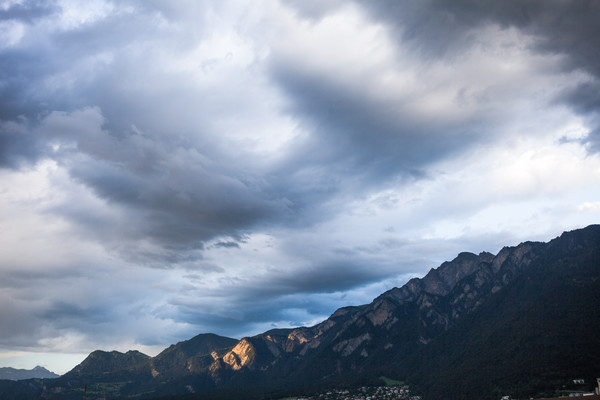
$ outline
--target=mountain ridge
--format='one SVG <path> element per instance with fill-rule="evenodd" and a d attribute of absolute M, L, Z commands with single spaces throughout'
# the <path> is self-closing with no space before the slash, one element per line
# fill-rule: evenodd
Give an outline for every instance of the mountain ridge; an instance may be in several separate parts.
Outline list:
<path fill-rule="evenodd" d="M 18 369 L 10 367 L 0 367 L 0 379 L 11 380 L 21 380 L 37 378 L 42 379 L 50 379 L 59 377 L 59 375 L 43 367 L 38 365 L 32 369 Z"/>
<path fill-rule="evenodd" d="M 572 370 L 582 374 L 600 362 L 600 340 L 593 337 L 600 324 L 588 318 L 580 309 L 593 307 L 592 316 L 600 306 L 600 252 L 600 224 L 565 233 L 549 242 L 528 242 L 502 248 L 497 254 L 464 252 L 432 269 L 422 278 L 413 278 L 401 287 L 388 290 L 377 297 L 370 304 L 338 308 L 329 318 L 314 326 L 272 330 L 239 340 L 211 334 L 203 334 L 171 346 L 153 358 L 138 352 L 95 352 L 66 375 L 45 386 L 38 394 L 48 398 L 65 399 L 87 380 L 94 378 L 99 389 L 120 382 L 114 394 L 123 397 L 146 392 L 148 397 L 181 395 L 189 393 L 210 398 L 244 395 L 249 398 L 267 393 L 293 393 L 335 385 L 353 385 L 370 381 L 382 375 L 406 380 L 427 398 L 464 398 L 465 394 L 481 398 L 496 398 L 500 392 L 527 395 L 541 393 L 569 372 L 560 365 L 565 359 Z M 578 307 L 574 315 L 589 324 L 579 327 L 578 332 L 570 332 L 569 325 L 579 320 L 569 315 L 569 306 Z M 545 381 L 536 384 L 525 382 L 513 372 L 518 371 L 527 376 L 531 370 Z M 556 338 L 562 335 L 572 348 L 563 350 Z M 546 310 L 545 304 L 552 304 L 561 319 Z M 472 383 L 468 386 L 452 384 L 455 379 Z M 534 360 L 542 352 L 545 366 Z M 555 297 L 554 292 L 566 294 L 564 299 Z M 525 346 L 525 355 L 519 353 L 518 346 Z M 573 361 L 571 354 L 577 354 L 578 360 Z M 501 371 L 498 376 L 489 371 Z"/>

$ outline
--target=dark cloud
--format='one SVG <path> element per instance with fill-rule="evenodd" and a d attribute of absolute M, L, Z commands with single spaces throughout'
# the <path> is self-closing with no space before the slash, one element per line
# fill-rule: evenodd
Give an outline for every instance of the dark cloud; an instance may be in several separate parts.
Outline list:
<path fill-rule="evenodd" d="M 598 3 L 592 0 L 584 0 L 576 2 L 564 0 L 535 0 L 531 1 L 513 0 L 498 2 L 481 2 L 474 0 L 463 0 L 448 2 L 441 0 L 428 0 L 419 2 L 384 0 L 370 2 L 356 1 L 362 8 L 370 13 L 372 17 L 384 22 L 394 30 L 400 42 L 408 41 L 413 43 L 432 57 L 451 57 L 466 46 L 477 40 L 476 28 L 495 22 L 504 28 L 515 27 L 535 36 L 536 41 L 534 45 L 537 50 L 555 52 L 567 54 L 573 60 L 568 65 L 573 68 L 581 68 L 596 75 L 600 74 L 600 58 L 594 41 L 589 39 L 598 35 L 600 31 L 597 21 L 600 10 Z"/>
<path fill-rule="evenodd" d="M 237 336 L 241 332 L 254 332 L 266 329 L 265 324 L 272 321 L 287 326 L 299 326 L 331 314 L 337 308 L 348 304 L 349 299 L 344 300 L 343 293 L 370 285 L 379 283 L 401 271 L 398 266 L 381 259 L 370 253 L 375 253 L 376 249 L 365 250 L 357 249 L 339 249 L 326 254 L 310 254 L 302 244 L 298 244 L 296 251 L 303 254 L 302 265 L 289 268 L 283 265 L 277 266 L 266 276 L 259 278 L 253 276 L 252 269 L 241 269 L 237 280 L 226 283 L 222 283 L 212 291 L 198 290 L 198 295 L 202 297 L 207 296 L 215 299 L 211 307 L 202 307 L 203 301 L 196 300 L 195 296 L 178 296 L 170 301 L 178 310 L 168 316 L 178 321 L 197 326 L 206 326 L 221 334 Z M 370 301 L 379 293 L 374 293 L 365 300 Z M 195 281 L 202 281 L 203 277 L 196 277 Z"/>
<path fill-rule="evenodd" d="M 186 252 L 203 249 L 205 242 L 220 236 L 226 236 L 241 239 L 244 232 L 254 225 L 277 219 L 285 212 L 285 208 L 236 178 L 216 172 L 209 173 L 191 163 L 186 165 L 186 171 L 169 164 L 169 156 L 158 160 L 166 170 L 147 176 L 142 176 L 129 169 L 101 162 L 78 163 L 71 171 L 73 177 L 93 190 L 96 195 L 126 210 L 116 219 L 99 220 L 90 216 L 91 209 L 63 208 L 59 212 L 88 227 L 89 232 L 95 232 L 104 243 L 112 243 L 150 240 L 160 248 L 164 248 L 164 258 L 159 251 L 149 254 L 149 259 L 158 257 L 166 261 L 185 261 L 199 256 Z M 134 258 L 138 252 L 134 246 L 124 251 Z M 234 247 L 236 242 L 219 242 L 219 247 Z"/>
<path fill-rule="evenodd" d="M 199 258 L 198 250 L 204 249 L 205 242 L 221 236 L 241 241 L 246 231 L 254 226 L 271 223 L 285 217 L 289 211 L 287 201 L 278 194 L 267 188 L 265 182 L 243 164 L 229 164 L 226 154 L 222 156 L 216 151 L 208 156 L 198 151 L 195 147 L 177 140 L 170 141 L 168 136 L 147 136 L 134 132 L 117 135 L 107 129 L 108 123 L 98 108 L 86 108 L 71 113 L 53 112 L 31 127 L 26 124 L 6 123 L 2 125 L 0 159 L 3 166 L 16 167 L 24 160 L 33 163 L 43 156 L 51 157 L 67 169 L 74 181 L 90 189 L 97 198 L 103 199 L 112 210 L 103 209 L 83 198 L 74 198 L 70 201 L 52 206 L 48 211 L 59 214 L 75 222 L 83 228 L 83 232 L 130 259 L 163 267 Z M 142 248 L 148 242 L 153 246 L 152 250 Z"/>
<path fill-rule="evenodd" d="M 326 196 L 347 184 L 346 177 L 351 176 L 354 183 L 363 188 L 400 176 L 408 178 L 421 178 L 425 167 L 430 163 L 460 151 L 480 138 L 476 133 L 480 130 L 479 121 L 465 121 L 458 127 L 450 123 L 442 125 L 430 120 L 425 121 L 412 115 L 399 104 L 397 106 L 373 98 L 361 91 L 361 87 L 346 87 L 333 83 L 328 76 L 308 75 L 301 69 L 292 64 L 274 64 L 273 76 L 290 97 L 293 103 L 287 111 L 302 120 L 306 130 L 312 133 L 306 138 L 301 138 L 288 159 L 289 164 L 283 171 L 285 175 L 295 176 L 300 180 L 305 177 L 312 193 L 321 186 Z M 317 171 L 316 175 L 309 172 Z"/>
<path fill-rule="evenodd" d="M 590 134 L 584 141 L 591 152 L 600 152 L 600 103 L 597 90 L 600 86 L 600 53 L 597 42 L 591 38 L 600 36 L 600 4 L 592 0 L 574 2 L 561 0 L 549 1 L 538 0 L 531 2 L 516 1 L 512 2 L 500 2 L 502 9 L 497 12 L 496 8 L 482 10 L 491 20 L 495 20 L 508 26 L 515 26 L 536 38 L 534 49 L 540 52 L 558 54 L 567 56 L 562 68 L 587 72 L 592 76 L 593 81 L 579 85 L 575 90 L 568 89 L 564 97 L 566 103 L 579 112 L 589 116 Z M 471 1 L 465 2 L 465 9 L 473 5 Z M 476 11 L 473 19 L 481 16 Z"/>
<path fill-rule="evenodd" d="M 4 9 L 0 9 L 0 21 L 5 20 L 14 20 L 27 23 L 31 23 L 40 18 L 48 16 L 55 13 L 59 7 L 52 1 L 39 2 L 34 0 L 29 0 L 13 4 Z"/>
<path fill-rule="evenodd" d="M 564 91 L 561 96 L 557 99 L 560 102 L 564 102 L 570 105 L 575 110 L 583 115 L 587 116 L 587 123 L 591 130 L 587 136 L 581 140 L 587 147 L 590 152 L 595 153 L 600 152 L 600 79 L 586 82 L 571 89 Z"/>
<path fill-rule="evenodd" d="M 220 248 L 240 248 L 240 246 L 237 242 L 233 242 L 229 241 L 227 242 L 218 242 L 214 244 L 215 247 Z"/>
<path fill-rule="evenodd" d="M 310 269 L 305 270 L 301 269 L 296 270 L 293 275 L 289 275 L 280 279 L 272 278 L 269 286 L 258 290 L 259 293 L 264 291 L 283 293 L 330 293 L 340 291 L 345 291 L 356 287 L 365 285 L 381 279 L 389 273 L 382 268 L 372 269 L 368 267 L 366 260 L 344 260 L 341 256 L 339 260 L 334 260 L 320 264 Z"/>
<path fill-rule="evenodd" d="M 34 115 L 51 95 L 54 108 L 73 111 L 49 114 L 41 128 L 47 139 L 67 145 L 67 150 L 53 153 L 52 157 L 68 167 L 72 177 L 110 204 L 128 210 L 127 221 L 100 220 L 81 208 L 54 208 L 85 226 L 105 243 L 150 238 L 157 246 L 165 248 L 164 260 L 187 259 L 185 251 L 202 249 L 205 241 L 222 236 L 239 236 L 252 227 L 273 223 L 309 225 L 336 211 L 325 205 L 342 192 L 365 191 L 391 179 L 412 179 L 424 177 L 423 169 L 432 161 L 460 152 L 466 143 L 475 143 L 478 121 L 467 127 L 443 126 L 424 123 L 399 109 L 364 95 L 358 87 L 344 87 L 328 81 L 330 77 L 308 75 L 274 55 L 271 71 L 272 77 L 292 100 L 289 113 L 299 119 L 310 135 L 292 144 L 284 161 L 265 171 L 254 168 L 250 156 L 218 140 L 220 134 L 209 122 L 221 102 L 231 109 L 231 99 L 201 89 L 196 93 L 187 90 L 188 82 L 152 70 L 152 48 L 171 38 L 164 38 L 153 31 L 158 15 L 168 20 L 181 18 L 180 9 L 136 4 L 145 12 L 119 14 L 110 19 L 100 19 L 84 27 L 57 33 L 50 43 L 40 44 L 39 60 L 24 61 L 33 49 L 13 54 L 6 79 L 19 70 L 14 89 L 2 98 L 20 102 L 24 106 L 14 106 L 11 114 Z M 34 161 L 46 154 L 40 151 L 25 152 L 24 146 L 15 144 L 11 153 Z M 148 62 L 148 70 L 138 71 L 140 62 Z M 148 134 L 140 135 L 131 132 L 131 125 Z M 46 83 L 49 76 L 58 81 L 52 88 Z M 185 97 L 165 101 L 174 92 Z M 101 106 L 96 111 L 84 108 L 91 104 Z M 130 246 L 131 258 L 138 252 L 135 245 Z M 77 152 L 68 149 L 69 143 L 75 143 Z M 159 251 L 150 253 L 142 258 L 156 257 Z M 63 71 L 69 71 L 65 78 L 58 79 Z M 20 70 L 25 63 L 30 69 Z M 32 95 L 32 87 L 40 91 Z"/>
<path fill-rule="evenodd" d="M 216 118 L 230 118 L 231 102 L 239 98 L 237 82 L 231 82 L 231 93 L 212 87 L 192 88 L 187 80 L 175 73 L 171 75 L 153 66 L 157 59 L 163 61 L 154 49 L 171 50 L 170 43 L 177 42 L 174 54 L 183 54 L 204 40 L 202 22 L 194 21 L 196 29 L 183 35 L 176 26 L 164 22 L 184 18 L 187 12 L 179 6 L 148 2 L 132 2 L 139 12 L 123 12 L 70 29 L 58 30 L 44 40 L 13 50 L 2 50 L 2 63 L 0 111 L 7 120 L 25 118 L 34 128 L 28 127 L 25 134 L 1 133 L 0 165 L 16 167 L 23 159 L 34 163 L 47 155 L 68 169 L 72 177 L 113 207 L 126 210 L 129 215 L 120 214 L 120 220 L 114 220 L 82 206 L 55 206 L 53 210 L 78 223 L 99 240 L 120 252 L 125 251 L 129 260 L 159 258 L 163 264 L 196 257 L 206 241 L 222 236 L 240 238 L 249 228 L 279 220 L 288 213 L 288 200 L 268 188 L 269 184 L 250 163 L 255 163 L 244 151 L 218 139 L 221 134 L 213 125 Z M 202 18 L 214 10 L 212 5 L 195 8 L 195 15 Z M 141 251 L 136 243 L 148 240 L 157 248 L 150 252 Z M 62 146 L 60 150 L 51 151 L 47 143 Z"/>
<path fill-rule="evenodd" d="M 292 7 L 301 13 L 302 17 L 309 19 L 316 20 L 320 19 L 344 5 L 344 0 L 333 0 L 325 2 L 314 0 L 283 0 L 282 3 L 289 7 Z"/>
<path fill-rule="evenodd" d="M 373 2 L 357 2 L 375 18 L 384 22 L 394 30 L 400 41 L 410 43 L 428 56 L 434 58 L 454 57 L 467 46 L 478 40 L 475 28 L 494 23 L 506 28 L 514 27 L 533 37 L 532 50 L 543 53 L 548 53 L 566 56 L 561 64 L 551 66 L 551 68 L 561 67 L 569 71 L 580 70 L 592 75 L 594 82 L 582 85 L 575 93 L 569 89 L 564 98 L 566 102 L 580 112 L 592 115 L 594 122 L 591 128 L 592 132 L 587 139 L 590 151 L 596 152 L 600 147 L 598 133 L 600 127 L 598 123 L 600 111 L 595 100 L 590 102 L 590 86 L 597 86 L 600 81 L 600 52 L 595 38 L 600 35 L 600 4 L 593 0 L 572 1 L 564 0 L 538 0 L 530 1 L 516 0 L 497 2 L 481 2 L 473 0 L 452 1 L 432 0 L 417 2 L 403 2 L 382 0 Z"/>
<path fill-rule="evenodd" d="M 26 132 L 19 132 L 17 126 L 12 124 L 0 124 L 0 167 L 9 168 L 18 168 L 24 166 L 29 166 L 37 161 L 40 157 L 44 155 L 46 149 L 43 143 L 36 137 Z"/>
<path fill-rule="evenodd" d="M 108 320 L 110 309 L 104 304 L 97 304 L 91 307 L 87 307 L 68 301 L 58 299 L 42 310 L 38 316 L 41 320 L 52 321 L 53 326 L 59 329 L 71 328 L 75 325 L 80 325 L 84 324 L 97 325 L 102 322 Z"/>
<path fill-rule="evenodd" d="M 44 107 L 41 92 L 43 86 L 40 81 L 46 74 L 47 70 L 53 62 L 47 58 L 44 49 L 39 49 L 40 53 L 8 48 L 0 50 L 0 90 L 0 119 L 7 121 L 16 121 L 19 116 L 34 117 L 44 111 Z"/>
<path fill-rule="evenodd" d="M 219 174 L 218 172 L 208 173 L 201 168 L 194 168 L 194 164 L 188 164 L 185 171 L 164 164 L 166 170 L 157 175 L 143 177 L 114 166 L 92 162 L 87 168 L 80 164 L 72 171 L 73 176 L 79 181 L 92 188 L 98 196 L 127 209 L 129 223 L 135 220 L 135 230 L 123 229 L 118 240 L 141 240 L 149 238 L 167 249 L 183 251 L 187 250 L 202 249 L 206 241 L 220 236 L 241 237 L 244 231 L 256 224 L 278 218 L 284 210 L 278 204 L 251 188 L 235 177 Z M 120 222 L 111 233 L 119 235 L 119 231 L 125 227 Z M 180 258 L 185 259 L 186 253 L 180 253 Z M 163 164 L 169 162 L 167 158 L 162 160 Z M 70 211 L 64 210 L 67 216 Z M 76 219 L 79 215 L 72 214 Z"/>
<path fill-rule="evenodd" d="M 558 99 L 573 105 L 578 111 L 584 114 L 595 113 L 600 109 L 600 81 L 590 81 L 581 84 L 563 93 L 563 97 Z"/>
<path fill-rule="evenodd" d="M 217 333 L 236 336 L 242 332 L 247 333 L 268 329 L 267 324 L 272 321 L 284 326 L 299 326 L 331 314 L 336 308 L 347 304 L 348 300 L 343 300 L 343 293 L 374 284 L 400 272 L 398 266 L 374 254 L 378 249 L 335 249 L 329 252 L 314 248 L 310 243 L 297 243 L 290 239 L 288 253 L 297 254 L 294 265 L 275 264 L 268 267 L 250 268 L 240 265 L 233 267 L 237 272 L 235 279 L 220 278 L 217 285 L 204 285 L 205 275 L 191 274 L 187 276 L 193 287 L 189 292 L 174 294 L 170 301 L 174 308 L 165 310 L 158 316 L 199 327 L 208 327 Z M 243 246 L 236 252 L 245 250 Z M 366 298 L 371 301 L 370 293 Z"/>
<path fill-rule="evenodd" d="M 211 331 L 225 335 L 238 337 L 242 334 L 248 334 L 267 330 L 272 323 L 287 327 L 295 327 L 305 325 L 309 321 L 322 318 L 332 313 L 336 307 L 332 305 L 331 299 L 292 293 L 276 296 L 259 296 L 249 294 L 241 298 L 224 298 L 225 304 L 243 304 L 243 307 L 230 306 L 226 307 L 219 306 L 207 307 L 192 301 L 173 302 L 177 307 L 177 313 L 168 317 L 198 327 L 210 327 Z"/>
<path fill-rule="evenodd" d="M 452 60 L 460 56 L 479 40 L 477 29 L 494 23 L 504 28 L 516 28 L 533 38 L 532 51 L 565 56 L 562 62 L 548 67 L 572 71 L 578 70 L 591 74 L 594 81 L 580 86 L 574 93 L 570 88 L 563 98 L 567 103 L 579 112 L 589 115 L 591 133 L 585 140 L 590 151 L 595 152 L 600 148 L 599 130 L 600 111 L 590 89 L 600 83 L 600 53 L 594 38 L 600 36 L 600 4 L 592 0 L 577 1 L 555 0 L 484 2 L 470 0 L 453 1 L 433 0 L 415 2 L 407 1 L 379 0 L 370 2 L 358 1 L 354 2 L 370 14 L 372 18 L 384 23 L 393 34 L 397 45 L 408 46 L 427 60 Z M 440 159 L 483 138 L 468 132 L 452 132 L 452 127 L 443 133 L 430 131 L 430 126 L 413 126 L 406 115 L 398 115 L 399 122 L 392 122 L 378 104 L 374 104 L 361 93 L 347 93 L 324 83 L 320 77 L 302 75 L 290 67 L 275 67 L 275 76 L 293 100 L 296 108 L 293 112 L 297 115 L 310 116 L 320 133 L 325 132 L 325 138 L 333 136 L 342 131 L 346 137 L 337 136 L 335 143 L 315 153 L 321 155 L 334 145 L 337 151 L 344 154 L 349 165 L 355 161 L 362 167 L 378 166 L 389 174 L 423 167 L 429 161 Z M 317 20 L 336 11 L 336 7 L 323 7 L 310 2 L 287 1 L 305 16 Z M 356 147 L 349 151 L 345 146 L 358 136 L 363 140 L 355 140 Z M 354 157 L 371 159 L 370 165 L 362 163 Z M 397 155 L 396 160 L 389 160 L 390 155 Z M 473 131 L 478 131 L 479 127 L 473 126 Z M 364 146 L 365 151 L 357 151 Z"/>

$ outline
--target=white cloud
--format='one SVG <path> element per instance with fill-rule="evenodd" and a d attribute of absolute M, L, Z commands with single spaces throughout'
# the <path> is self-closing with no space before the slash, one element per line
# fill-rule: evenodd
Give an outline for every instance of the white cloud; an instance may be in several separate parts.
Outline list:
<path fill-rule="evenodd" d="M 599 211 L 600 211 L 600 201 L 595 201 L 597 202 L 585 202 L 579 205 L 577 208 L 580 212 Z"/>
<path fill-rule="evenodd" d="M 0 48 L 5 48 L 14 46 L 18 44 L 22 38 L 24 34 L 25 28 L 23 24 L 15 21 L 0 21 Z"/>
<path fill-rule="evenodd" d="M 114 10 L 114 5 L 110 2 L 102 0 L 95 0 L 87 1 L 84 3 L 74 0 L 60 0 L 58 4 L 61 10 L 58 20 L 58 25 L 61 29 L 68 30 L 79 28 L 82 25 L 91 24 L 109 16 Z"/>

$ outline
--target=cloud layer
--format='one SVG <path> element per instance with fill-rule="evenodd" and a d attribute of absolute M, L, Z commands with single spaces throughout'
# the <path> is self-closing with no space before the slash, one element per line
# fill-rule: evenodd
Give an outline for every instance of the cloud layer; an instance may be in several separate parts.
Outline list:
<path fill-rule="evenodd" d="M 461 251 L 498 251 L 501 246 L 525 240 L 547 240 L 567 230 L 598 222 L 600 193 L 600 54 L 593 40 L 599 33 L 600 8 L 594 1 L 508 1 L 500 3 L 425 1 L 326 2 L 281 0 L 189 3 L 148 1 L 9 1 L 0 4 L 0 239 L 0 321 L 0 362 L 18 362 L 10 353 L 87 353 L 97 348 L 126 350 L 135 347 L 149 352 L 206 331 L 239 337 L 270 328 L 315 323 L 342 305 L 366 303 L 381 292 L 422 274 Z"/>

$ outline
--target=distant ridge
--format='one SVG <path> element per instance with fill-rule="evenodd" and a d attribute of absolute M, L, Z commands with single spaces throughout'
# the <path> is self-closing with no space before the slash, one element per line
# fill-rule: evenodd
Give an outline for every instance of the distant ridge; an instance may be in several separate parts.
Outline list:
<path fill-rule="evenodd" d="M 23 380 L 37 378 L 46 379 L 53 378 L 57 378 L 60 376 L 40 366 L 37 366 L 30 370 L 24 369 L 17 369 L 9 367 L 0 367 L 0 379 L 11 380 Z"/>
<path fill-rule="evenodd" d="M 180 398 L 232 399 L 277 398 L 329 388 L 380 384 L 380 375 L 404 381 L 425 399 L 459 400 L 470 398 L 494 400 L 506 395 L 516 398 L 552 397 L 557 389 L 577 377 L 593 383 L 600 373 L 600 224 L 566 233 L 548 243 L 528 242 L 504 248 L 496 255 L 489 253 L 460 253 L 455 259 L 430 270 L 425 277 L 412 279 L 401 287 L 388 290 L 366 305 L 340 308 L 324 321 L 314 326 L 273 330 L 239 340 L 205 333 L 171 346 L 154 358 L 138 352 L 95 352 L 66 375 L 55 380 L 39 382 L 0 384 L 0 400 L 47 398 L 57 400 L 76 399 L 85 385 L 91 400 L 93 394 L 117 398 Z"/>

